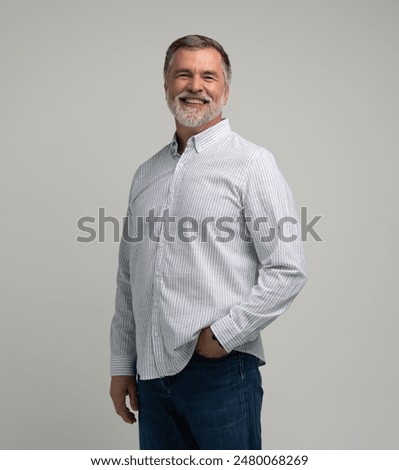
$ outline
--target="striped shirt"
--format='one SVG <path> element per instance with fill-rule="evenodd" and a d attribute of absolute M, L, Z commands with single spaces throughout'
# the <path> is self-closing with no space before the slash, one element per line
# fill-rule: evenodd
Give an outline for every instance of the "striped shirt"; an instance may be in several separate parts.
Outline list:
<path fill-rule="evenodd" d="M 305 266 L 299 223 L 290 188 L 276 165 L 273 155 L 265 149 L 247 141 L 231 130 L 228 119 L 224 119 L 217 124 L 190 138 L 182 155 L 178 155 L 176 134 L 171 142 L 137 169 L 131 185 L 127 215 L 119 251 L 115 312 L 111 326 L 111 375 L 139 375 L 144 380 L 173 375 L 182 370 L 191 358 L 201 330 L 209 326 L 226 352 L 236 350 L 256 355 L 264 365 L 265 360 L 260 331 L 287 309 L 306 281 Z"/>

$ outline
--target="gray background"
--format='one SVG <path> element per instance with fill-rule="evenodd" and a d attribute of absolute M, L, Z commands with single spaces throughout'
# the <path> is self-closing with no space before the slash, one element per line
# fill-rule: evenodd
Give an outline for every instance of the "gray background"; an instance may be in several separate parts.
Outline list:
<path fill-rule="evenodd" d="M 263 415 L 264 447 L 286 449 L 387 449 L 398 448 L 397 424 L 399 417 L 397 270 L 397 222 L 398 38 L 399 1 L 200 1 L 56 1 L 0 0 L 1 94 L 1 331 L 0 447 L 4 449 L 137 449 L 137 426 L 129 427 L 115 415 L 109 396 L 109 324 L 113 314 L 118 244 L 113 242 L 112 225 L 108 224 L 105 242 L 77 243 L 77 219 L 87 214 L 97 218 L 99 206 L 120 220 L 125 213 L 131 178 L 137 166 L 170 141 L 175 126 L 165 104 L 161 71 L 166 47 L 176 38 L 193 32 L 208 35 L 222 42 L 232 59 L 233 73 L 230 101 L 225 111 L 235 132 L 271 150 L 293 191 L 298 208 L 306 205 L 310 216 L 323 215 L 316 227 L 324 242 L 305 241 L 309 281 L 288 312 L 262 332 L 268 361 L 262 370 L 265 392 Z"/>

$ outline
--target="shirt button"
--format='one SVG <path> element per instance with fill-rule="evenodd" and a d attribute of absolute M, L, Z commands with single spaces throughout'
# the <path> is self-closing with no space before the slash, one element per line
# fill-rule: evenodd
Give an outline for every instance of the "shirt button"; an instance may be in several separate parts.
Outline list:
<path fill-rule="evenodd" d="M 158 337 L 158 333 L 156 331 L 154 334 L 155 337 Z"/>

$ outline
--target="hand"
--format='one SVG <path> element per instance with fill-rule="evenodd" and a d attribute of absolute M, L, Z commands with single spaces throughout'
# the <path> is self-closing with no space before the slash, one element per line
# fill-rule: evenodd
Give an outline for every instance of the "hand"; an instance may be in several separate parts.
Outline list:
<path fill-rule="evenodd" d="M 130 406 L 134 411 L 138 411 L 138 401 L 136 385 L 136 380 L 134 376 L 113 376 L 111 379 L 110 395 L 112 399 L 116 412 L 126 423 L 132 424 L 137 421 L 134 414 L 126 405 L 126 396 L 129 396 L 130 400 Z"/>
<path fill-rule="evenodd" d="M 203 356 L 211 358 L 216 358 L 223 357 L 229 353 L 221 346 L 216 338 L 213 333 L 210 327 L 203 329 L 200 333 L 196 347 L 196 352 Z"/>

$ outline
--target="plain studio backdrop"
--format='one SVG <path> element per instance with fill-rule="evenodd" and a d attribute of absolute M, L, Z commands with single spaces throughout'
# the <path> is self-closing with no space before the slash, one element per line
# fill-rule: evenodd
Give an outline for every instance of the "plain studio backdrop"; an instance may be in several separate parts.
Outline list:
<path fill-rule="evenodd" d="M 288 311 L 263 331 L 267 365 L 261 368 L 265 393 L 262 417 L 264 449 L 397 449 L 399 412 L 397 267 L 398 263 L 397 171 L 399 8 L 399 2 L 354 0 L 217 1 L 49 0 L 0 0 L 1 87 L 1 329 L 0 447 L 4 449 L 134 449 L 138 447 L 137 426 L 126 425 L 115 413 L 109 395 L 109 326 L 113 314 L 118 247 L 111 222 L 106 224 L 103 242 L 79 243 L 78 218 L 91 215 L 98 222 L 100 208 L 121 222 L 126 211 L 129 187 L 135 169 L 173 138 L 174 121 L 165 104 L 162 73 L 165 50 L 176 37 L 196 33 L 210 36 L 221 42 L 231 57 L 233 72 L 230 100 L 224 112 L 236 132 L 271 151 L 293 191 L 297 207 L 307 207 L 308 220 L 322 216 L 314 227 L 323 241 L 315 241 L 311 235 L 305 243 L 309 281 Z"/>

